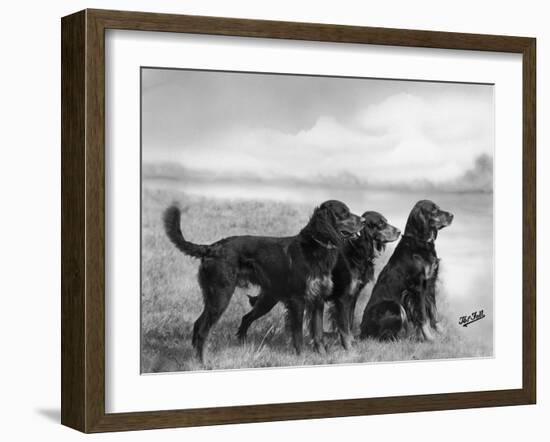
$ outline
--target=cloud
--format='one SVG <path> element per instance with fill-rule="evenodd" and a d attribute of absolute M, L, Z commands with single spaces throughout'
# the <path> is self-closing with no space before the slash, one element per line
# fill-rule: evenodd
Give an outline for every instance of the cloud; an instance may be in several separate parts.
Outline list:
<path fill-rule="evenodd" d="M 311 181 L 320 176 L 326 177 L 345 176 L 364 182 L 404 183 L 422 180 L 436 183 L 460 179 L 480 155 L 493 156 L 493 107 L 491 86 L 286 76 L 229 74 L 206 75 L 202 72 L 185 73 L 185 82 L 180 82 L 176 71 L 159 77 L 153 76 L 144 82 L 143 156 L 145 161 L 177 161 L 188 169 L 209 170 L 213 173 L 258 176 L 268 179 L 290 178 Z"/>
<path fill-rule="evenodd" d="M 493 153 L 490 126 L 483 130 L 476 124 L 468 125 L 464 120 L 476 120 L 475 115 L 483 115 L 483 112 L 467 112 L 467 108 L 455 109 L 449 113 L 449 104 L 442 101 L 429 103 L 417 96 L 396 96 L 377 106 L 372 106 L 354 120 L 344 124 L 331 117 L 321 116 L 312 127 L 292 134 L 269 128 L 236 127 L 223 134 L 211 137 L 206 144 L 197 144 L 195 148 L 183 150 L 177 159 L 184 164 L 203 169 L 231 170 L 264 175 L 270 177 L 281 175 L 296 177 L 310 177 L 316 175 L 336 175 L 344 172 L 373 181 L 394 181 L 399 182 L 423 179 L 436 181 L 459 177 L 471 164 L 476 155 Z"/>

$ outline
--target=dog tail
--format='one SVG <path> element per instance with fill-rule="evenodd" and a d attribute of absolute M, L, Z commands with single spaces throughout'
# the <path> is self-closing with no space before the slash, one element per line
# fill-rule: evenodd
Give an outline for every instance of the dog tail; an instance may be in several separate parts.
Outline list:
<path fill-rule="evenodd" d="M 179 250 L 188 255 L 197 258 L 201 258 L 208 254 L 209 246 L 196 244 L 185 240 L 180 227 L 181 211 L 176 205 L 172 205 L 166 209 L 163 215 L 163 219 L 165 231 L 168 237 L 171 241 Z"/>

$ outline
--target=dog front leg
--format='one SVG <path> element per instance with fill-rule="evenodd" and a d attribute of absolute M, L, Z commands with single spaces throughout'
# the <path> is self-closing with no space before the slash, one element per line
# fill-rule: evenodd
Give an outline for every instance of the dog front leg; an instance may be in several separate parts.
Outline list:
<path fill-rule="evenodd" d="M 425 340 L 429 342 L 433 342 L 435 340 L 433 335 L 431 331 L 431 327 L 429 321 L 428 322 L 427 320 L 422 323 L 421 328 L 422 334 Z"/>
<path fill-rule="evenodd" d="M 423 337 L 425 341 L 432 342 L 435 340 L 432 332 L 431 323 L 431 314 L 432 312 L 430 308 L 431 304 L 426 298 L 430 295 L 429 288 L 426 290 L 420 291 L 420 302 L 421 330 Z"/>
<path fill-rule="evenodd" d="M 312 306 L 311 327 L 311 333 L 313 341 L 315 351 L 322 355 L 326 355 L 326 348 L 324 340 L 323 320 L 324 308 L 324 301 L 321 299 L 316 301 Z"/>
<path fill-rule="evenodd" d="M 288 317 L 289 319 L 292 336 L 293 344 L 298 355 L 301 355 L 303 348 L 303 322 L 305 306 L 305 301 L 300 298 L 295 298 L 287 302 Z"/>
<path fill-rule="evenodd" d="M 335 301 L 336 321 L 341 340 L 341 344 L 347 351 L 351 348 L 353 341 L 353 337 L 351 331 L 351 318 L 353 314 L 351 311 L 353 307 L 353 300 L 351 296 L 345 296 Z"/>

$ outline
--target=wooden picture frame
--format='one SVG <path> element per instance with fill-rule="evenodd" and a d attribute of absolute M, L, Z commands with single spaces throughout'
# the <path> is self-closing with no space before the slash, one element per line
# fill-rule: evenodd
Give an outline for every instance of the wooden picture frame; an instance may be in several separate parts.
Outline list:
<path fill-rule="evenodd" d="M 536 75 L 535 71 L 536 41 L 532 38 L 302 23 L 99 10 L 84 10 L 62 19 L 62 358 L 62 424 L 86 432 L 98 432 L 316 418 L 530 404 L 536 401 L 536 143 Z M 500 52 L 522 54 L 523 71 L 523 386 L 519 389 L 291 403 L 109 414 L 105 412 L 105 123 L 105 29 L 116 29 L 316 41 Z"/>

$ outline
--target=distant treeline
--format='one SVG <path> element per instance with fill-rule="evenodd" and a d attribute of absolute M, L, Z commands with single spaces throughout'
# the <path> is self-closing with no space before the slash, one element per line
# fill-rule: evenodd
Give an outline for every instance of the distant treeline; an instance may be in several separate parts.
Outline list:
<path fill-rule="evenodd" d="M 468 170 L 461 176 L 457 178 L 439 182 L 421 179 L 405 182 L 373 182 L 350 173 L 343 173 L 329 176 L 321 175 L 311 178 L 304 179 L 291 176 L 285 176 L 267 179 L 259 175 L 250 174 L 219 172 L 189 168 L 177 163 L 143 163 L 142 168 L 142 179 L 165 179 L 186 182 L 233 182 L 257 184 L 282 185 L 286 186 L 295 185 L 307 187 L 330 186 L 341 188 L 357 188 L 400 191 L 431 191 L 461 193 L 491 193 L 493 189 L 493 158 L 488 155 L 484 154 L 476 158 L 472 168 Z"/>

